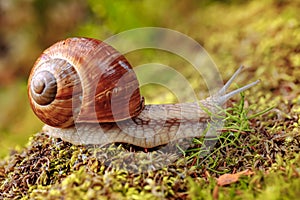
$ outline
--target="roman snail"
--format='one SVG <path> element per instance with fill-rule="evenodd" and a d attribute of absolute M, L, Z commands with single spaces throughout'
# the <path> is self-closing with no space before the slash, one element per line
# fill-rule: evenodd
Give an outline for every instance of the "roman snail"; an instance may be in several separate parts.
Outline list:
<path fill-rule="evenodd" d="M 31 106 L 35 114 L 46 124 L 42 130 L 49 135 L 76 144 L 96 144 L 103 145 L 116 142 L 127 143 L 146 148 L 150 148 L 162 145 L 181 138 L 200 137 L 211 117 L 199 103 L 209 110 L 213 110 L 225 104 L 228 99 L 258 83 L 256 81 L 226 94 L 225 91 L 243 68 L 239 68 L 231 78 L 217 94 L 198 102 L 186 103 L 151 105 L 144 105 L 144 98 L 140 96 L 139 85 L 135 73 L 125 57 L 112 47 L 101 41 L 89 38 L 70 38 L 56 43 L 44 51 L 34 64 L 28 82 L 28 94 Z"/>

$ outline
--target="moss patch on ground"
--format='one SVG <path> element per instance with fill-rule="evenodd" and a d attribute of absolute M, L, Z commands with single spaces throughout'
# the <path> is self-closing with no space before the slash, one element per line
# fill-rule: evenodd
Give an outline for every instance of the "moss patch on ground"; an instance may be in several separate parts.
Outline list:
<path fill-rule="evenodd" d="M 233 134 L 229 131 L 222 136 L 212 155 L 202 160 L 200 165 L 195 165 L 195 156 L 191 161 L 188 156 L 180 158 L 172 164 L 157 169 L 140 172 L 118 167 L 113 161 L 121 154 L 124 162 L 130 161 L 130 155 L 137 153 L 122 146 L 110 146 L 103 148 L 80 146 L 75 146 L 57 139 L 50 138 L 43 133 L 39 133 L 35 135 L 25 149 L 12 153 L 8 159 L 0 165 L 1 194 L 6 198 L 19 198 L 54 199 L 62 197 L 69 199 L 74 198 L 91 199 L 95 198 L 132 199 L 155 199 L 168 198 L 173 199 L 217 197 L 228 198 L 228 195 L 238 199 L 263 197 L 270 194 L 276 199 L 278 194 L 286 193 L 287 197 L 296 198 L 300 191 L 299 180 L 299 166 L 300 160 L 299 147 L 300 135 L 294 135 L 292 139 L 288 136 L 273 137 L 266 133 L 260 131 L 250 132 L 246 131 L 239 134 Z M 251 170 L 255 174 L 247 176 L 242 176 L 239 181 L 226 187 L 219 187 L 215 179 L 225 173 L 233 173 L 246 169 Z M 151 166 L 162 161 L 158 158 L 151 160 Z M 143 161 L 149 161 L 147 156 L 153 152 L 142 152 L 145 156 Z"/>
<path fill-rule="evenodd" d="M 198 157 L 202 140 L 195 140 L 195 146 L 181 156 L 176 157 L 176 161 L 164 167 L 154 167 L 163 160 L 174 155 L 156 154 L 150 164 L 144 164 L 152 170 L 137 171 L 127 170 L 121 167 L 116 158 L 137 159 L 132 156 L 138 152 L 141 157 L 140 162 L 145 161 L 154 153 L 124 145 L 108 146 L 103 148 L 84 146 L 75 146 L 57 139 L 50 138 L 42 133 L 34 135 L 24 149 L 16 149 L 0 163 L 0 198 L 47 199 L 54 199 L 63 197 L 67 199 L 97 199 L 165 199 L 295 199 L 300 196 L 300 92 L 299 82 L 300 78 L 300 17 L 298 13 L 300 5 L 298 1 L 250 1 L 243 4 L 231 4 L 213 3 L 200 13 L 192 11 L 186 23 L 194 30 L 184 30 L 199 41 L 212 56 L 221 70 L 231 75 L 234 68 L 224 68 L 228 66 L 237 66 L 242 63 L 249 66 L 240 79 L 262 79 L 261 84 L 245 92 L 244 96 L 234 98 L 231 102 L 227 111 L 226 125 L 211 154 L 204 157 Z M 217 180 L 224 174 L 234 174 L 248 169 L 252 173 L 239 177 L 238 181 L 225 186 L 219 186 Z M 202 16 L 207 23 L 201 27 L 195 26 L 193 19 Z M 258 113 L 272 107 L 273 109 L 263 114 Z"/>

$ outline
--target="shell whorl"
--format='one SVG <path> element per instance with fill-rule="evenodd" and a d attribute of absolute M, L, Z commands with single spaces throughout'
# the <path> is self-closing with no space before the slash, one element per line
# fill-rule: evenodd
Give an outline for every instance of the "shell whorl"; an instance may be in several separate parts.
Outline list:
<path fill-rule="evenodd" d="M 47 71 L 42 71 L 38 73 L 32 79 L 36 81 L 33 81 L 30 89 L 31 91 L 32 97 L 37 104 L 42 105 L 46 105 L 50 103 L 54 100 L 57 93 L 57 84 L 56 79 L 52 74 Z"/>
<path fill-rule="evenodd" d="M 31 73 L 32 77 L 28 87 L 29 91 L 29 97 L 31 105 L 33 110 L 40 119 L 45 123 L 51 126 L 60 127 L 68 127 L 74 124 L 74 120 L 78 115 L 79 111 L 71 108 L 80 108 L 81 103 L 82 89 L 79 79 L 79 77 L 74 67 L 70 63 L 65 60 L 60 59 L 52 59 L 42 63 Z"/>
<path fill-rule="evenodd" d="M 117 51 L 112 47 L 101 41 L 87 38 L 70 38 L 59 42 L 46 49 L 36 62 L 31 72 L 28 82 L 28 92 L 31 105 L 36 115 L 45 123 L 51 126 L 58 127 L 68 127 L 72 125 L 76 122 L 92 123 L 99 122 L 112 122 L 127 119 L 137 115 L 143 110 L 143 99 L 140 95 L 138 82 L 136 76 L 127 60 Z"/>

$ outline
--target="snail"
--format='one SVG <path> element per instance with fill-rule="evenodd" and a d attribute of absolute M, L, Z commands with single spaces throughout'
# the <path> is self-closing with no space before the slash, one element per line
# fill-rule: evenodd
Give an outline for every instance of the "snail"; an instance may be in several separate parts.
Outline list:
<path fill-rule="evenodd" d="M 28 82 L 28 95 L 31 106 L 34 112 L 45 124 L 42 130 L 49 135 L 72 143 L 76 145 L 89 144 L 105 145 L 111 143 L 126 143 L 145 148 L 153 148 L 182 138 L 199 137 L 206 128 L 211 118 L 204 107 L 211 111 L 223 106 L 229 98 L 257 84 L 259 80 L 237 89 L 227 94 L 225 92 L 233 81 L 241 71 L 243 67 L 239 68 L 221 90 L 214 95 L 198 102 L 170 104 L 145 105 L 139 90 L 139 84 L 133 69 L 124 56 L 111 46 L 99 40 L 88 38 L 68 38 L 53 45 L 44 51 L 35 63 L 31 71 Z"/>

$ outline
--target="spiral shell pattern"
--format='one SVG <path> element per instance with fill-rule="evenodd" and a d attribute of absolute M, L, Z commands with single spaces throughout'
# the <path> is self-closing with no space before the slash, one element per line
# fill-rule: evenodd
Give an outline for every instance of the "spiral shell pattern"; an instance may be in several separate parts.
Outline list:
<path fill-rule="evenodd" d="M 125 57 L 112 47 L 101 41 L 95 39 L 85 38 L 71 38 L 58 42 L 45 50 L 35 63 L 30 75 L 28 82 L 28 94 L 31 106 L 35 114 L 45 123 L 54 127 L 67 127 L 71 126 L 75 123 L 115 122 L 130 118 L 138 115 L 142 110 L 144 106 L 143 98 L 140 95 L 138 82 L 135 73 Z"/>

